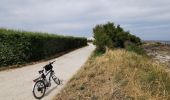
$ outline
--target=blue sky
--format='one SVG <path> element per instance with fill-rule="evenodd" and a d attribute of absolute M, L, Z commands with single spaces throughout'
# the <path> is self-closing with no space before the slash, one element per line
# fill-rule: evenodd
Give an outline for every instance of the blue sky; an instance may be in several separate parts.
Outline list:
<path fill-rule="evenodd" d="M 80 36 L 91 37 L 92 35 L 92 28 L 97 24 L 103 24 L 109 22 L 107 21 L 113 22 L 116 24 L 120 24 L 124 29 L 138 36 L 144 40 L 170 40 L 170 0 L 3 0 L 0 4 L 0 27 L 31 31 L 45 32 L 61 34 L 66 35 Z"/>

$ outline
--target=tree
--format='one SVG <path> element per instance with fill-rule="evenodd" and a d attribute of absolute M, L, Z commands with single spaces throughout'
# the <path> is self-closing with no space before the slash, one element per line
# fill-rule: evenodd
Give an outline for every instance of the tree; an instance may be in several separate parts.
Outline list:
<path fill-rule="evenodd" d="M 109 36 L 105 31 L 102 25 L 98 25 L 93 29 L 95 41 L 93 42 L 96 44 L 97 48 L 97 50 L 101 51 L 105 51 L 105 50 L 108 45 L 109 48 L 112 44 L 112 42 L 110 38 L 109 37 Z"/>
<path fill-rule="evenodd" d="M 142 43 L 141 42 L 140 38 L 135 36 L 135 35 L 130 34 L 130 32 L 124 31 L 124 29 L 118 25 L 115 27 L 114 23 L 109 22 L 106 24 L 96 25 L 94 29 L 93 27 L 94 39 L 95 37 L 95 43 L 97 47 L 97 50 L 104 51 L 105 51 L 106 48 L 109 47 L 107 48 L 112 48 L 116 47 L 123 48 L 125 47 L 125 44 L 127 41 L 138 45 Z"/>

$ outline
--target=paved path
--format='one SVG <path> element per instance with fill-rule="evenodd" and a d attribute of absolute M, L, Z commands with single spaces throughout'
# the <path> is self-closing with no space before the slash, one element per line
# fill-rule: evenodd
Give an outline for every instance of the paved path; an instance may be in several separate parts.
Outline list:
<path fill-rule="evenodd" d="M 33 84 L 34 84 L 32 80 L 38 77 L 38 70 L 42 69 L 42 65 L 43 66 L 49 63 L 49 61 L 51 61 L 55 60 L 57 61 L 53 64 L 56 76 L 57 76 L 63 80 L 63 85 L 56 86 L 56 85 L 52 83 L 52 87 L 48 88 L 44 97 L 42 100 L 50 100 L 63 88 L 65 84 L 80 68 L 87 60 L 90 55 L 95 48 L 92 44 L 89 44 L 89 46 L 87 46 L 64 55 L 58 58 L 54 59 L 44 62 L 33 65 L 30 65 L 25 67 L 14 69 L 3 71 L 0 72 L 0 100 L 34 100 L 35 98 L 33 97 L 32 90 Z"/>

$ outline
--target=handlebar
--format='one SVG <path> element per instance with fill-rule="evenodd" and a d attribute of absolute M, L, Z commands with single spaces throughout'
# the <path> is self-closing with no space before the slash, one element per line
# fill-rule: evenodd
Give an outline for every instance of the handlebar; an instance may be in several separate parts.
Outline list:
<path fill-rule="evenodd" d="M 43 70 L 38 71 L 40 75 L 42 72 L 43 74 L 43 72 L 45 68 L 45 67 L 44 65 Z M 56 60 L 53 61 L 46 65 L 50 65 L 54 63 L 55 61 Z"/>
<path fill-rule="evenodd" d="M 55 61 L 55 60 L 51 62 L 48 64 L 53 64 Z"/>

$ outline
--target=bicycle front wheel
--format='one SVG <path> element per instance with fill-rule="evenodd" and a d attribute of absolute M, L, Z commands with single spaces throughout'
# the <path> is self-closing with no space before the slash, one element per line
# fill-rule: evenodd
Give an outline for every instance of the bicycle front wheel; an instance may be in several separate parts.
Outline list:
<path fill-rule="evenodd" d="M 61 83 L 59 79 L 60 78 L 57 78 L 53 73 L 52 77 L 53 81 L 58 85 L 62 84 Z"/>
<path fill-rule="evenodd" d="M 38 80 L 35 84 L 33 88 L 33 94 L 36 99 L 40 99 L 44 96 L 46 89 L 46 87 L 44 81 L 40 80 Z"/>

